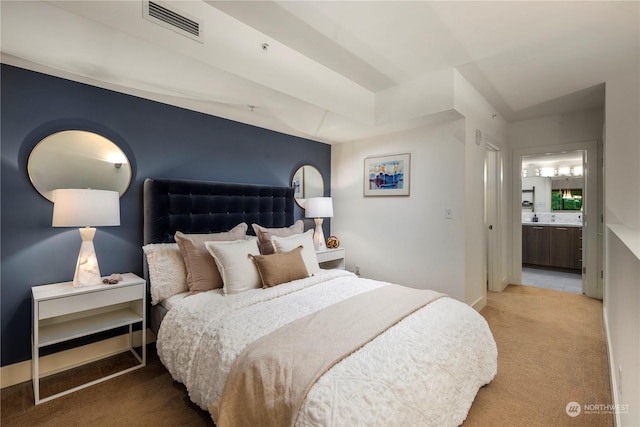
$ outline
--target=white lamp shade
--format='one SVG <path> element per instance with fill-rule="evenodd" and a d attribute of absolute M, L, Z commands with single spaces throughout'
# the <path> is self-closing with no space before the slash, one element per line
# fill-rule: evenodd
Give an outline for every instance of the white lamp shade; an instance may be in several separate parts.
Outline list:
<path fill-rule="evenodd" d="M 310 218 L 327 218 L 333 216 L 333 208 L 332 201 L 331 197 L 315 197 L 306 199 L 305 204 L 305 217 Z"/>
<path fill-rule="evenodd" d="M 119 193 L 115 191 L 84 189 L 56 189 L 53 193 L 54 208 L 53 213 L 52 226 L 56 227 L 105 226 L 116 226 L 120 225 Z"/>

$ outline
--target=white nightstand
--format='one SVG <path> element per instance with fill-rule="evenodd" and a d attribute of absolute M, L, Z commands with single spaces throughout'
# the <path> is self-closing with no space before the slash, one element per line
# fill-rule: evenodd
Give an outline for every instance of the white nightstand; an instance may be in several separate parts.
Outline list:
<path fill-rule="evenodd" d="M 317 258 L 319 264 L 322 269 L 345 269 L 345 248 L 337 248 L 335 249 L 328 249 L 324 250 L 316 251 Z"/>
<path fill-rule="evenodd" d="M 123 274 L 123 281 L 113 285 L 102 285 L 74 288 L 72 282 L 68 282 L 32 287 L 33 318 L 32 322 L 32 373 L 35 405 L 36 405 L 145 366 L 146 362 L 146 281 L 131 273 Z M 40 399 L 40 371 L 39 356 L 40 348 L 116 328 L 129 325 L 129 349 L 138 360 L 140 364 L 74 388 Z M 134 349 L 132 340 L 133 324 L 142 324 L 142 349 L 141 354 Z"/>

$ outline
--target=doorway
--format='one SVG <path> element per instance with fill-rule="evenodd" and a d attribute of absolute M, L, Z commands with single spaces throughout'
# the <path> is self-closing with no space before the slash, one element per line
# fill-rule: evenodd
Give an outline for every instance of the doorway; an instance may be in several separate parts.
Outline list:
<path fill-rule="evenodd" d="M 583 235 L 583 206 L 586 202 L 586 188 L 584 176 L 585 153 L 583 149 L 574 151 L 548 152 L 541 155 L 525 155 L 521 156 L 522 219 L 522 284 L 580 294 L 584 292 L 584 276 L 582 272 Z"/>
<path fill-rule="evenodd" d="M 578 292 L 596 298 L 602 298 L 602 285 L 597 280 L 599 272 L 597 226 L 598 213 L 602 208 L 598 200 L 598 182 L 602 179 L 597 168 L 598 144 L 596 140 L 552 146 L 514 150 L 513 221 L 513 244 L 514 250 L 512 274 L 517 284 L 533 284 L 526 282 L 550 280 L 553 289 Z M 542 278 L 530 276 L 532 272 L 541 274 Z M 576 242 L 571 251 L 570 241 Z M 541 178 L 529 180 L 525 184 L 525 178 Z M 550 248 L 546 252 L 539 248 Z M 554 158 L 557 164 L 550 164 Z M 534 255 L 533 248 L 538 248 Z M 547 158 L 549 165 L 544 163 Z"/>

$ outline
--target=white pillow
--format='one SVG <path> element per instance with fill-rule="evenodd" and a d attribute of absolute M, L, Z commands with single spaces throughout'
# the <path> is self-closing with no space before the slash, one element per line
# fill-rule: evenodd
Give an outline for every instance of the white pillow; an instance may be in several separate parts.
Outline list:
<path fill-rule="evenodd" d="M 172 296 L 180 293 L 188 291 L 186 269 L 183 257 L 177 244 L 175 243 L 167 243 L 165 244 L 149 244 L 142 247 L 146 257 L 148 266 L 150 284 L 151 304 L 155 305 Z"/>
<path fill-rule="evenodd" d="M 262 284 L 258 271 L 252 259 L 249 255 L 260 255 L 256 239 L 244 239 L 235 241 L 208 241 L 204 243 L 206 248 L 213 257 L 223 280 L 223 290 L 224 294 L 231 294 L 240 293 L 252 289 L 261 288 Z"/>
<path fill-rule="evenodd" d="M 271 240 L 276 252 L 288 252 L 300 246 L 303 246 L 302 256 L 309 275 L 313 275 L 321 270 L 318 263 L 313 240 L 313 230 L 309 230 L 301 234 L 297 234 L 285 237 L 272 236 Z"/>

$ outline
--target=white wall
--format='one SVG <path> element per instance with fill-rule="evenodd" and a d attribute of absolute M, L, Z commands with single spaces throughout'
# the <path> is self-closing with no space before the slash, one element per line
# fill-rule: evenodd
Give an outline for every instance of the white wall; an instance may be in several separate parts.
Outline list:
<path fill-rule="evenodd" d="M 331 233 L 338 236 L 347 252 L 347 269 L 354 271 L 358 265 L 364 277 L 395 282 L 419 288 L 429 288 L 444 292 L 479 309 L 486 305 L 486 230 L 484 222 L 484 169 L 486 144 L 489 140 L 495 146 L 506 152 L 506 123 L 477 91 L 456 71 L 452 70 L 453 80 L 453 109 L 459 118 L 399 133 L 334 145 L 332 149 L 332 196 L 334 200 L 334 216 L 331 222 Z M 411 152 L 411 197 L 363 197 L 363 163 L 365 157 Z M 504 258 L 502 265 L 507 266 L 506 231 L 501 254 Z M 445 219 L 445 208 L 453 209 L 453 219 Z M 509 193 L 503 190 L 501 197 L 504 207 Z M 480 130 L 481 138 L 476 140 L 476 130 Z"/>
<path fill-rule="evenodd" d="M 640 286 L 638 282 L 640 277 L 640 261 L 629 249 L 623 240 L 614 232 L 608 228 L 606 237 L 607 247 L 607 269 L 604 302 L 605 326 L 607 330 L 611 383 L 615 403 L 623 405 L 629 405 L 628 410 L 617 414 L 618 418 L 617 426 L 638 426 L 640 421 L 640 309 Z"/>
<path fill-rule="evenodd" d="M 332 147 L 332 193 L 334 208 L 334 216 L 331 221 L 331 233 L 337 236 L 346 250 L 348 270 L 355 271 L 355 265 L 360 266 L 362 276 L 421 288 L 438 290 L 464 302 L 465 296 L 464 247 L 464 175 L 463 166 L 465 162 L 464 119 L 459 119 L 405 132 L 348 143 L 337 144 Z M 365 157 L 411 152 L 410 197 L 363 197 L 364 184 L 363 170 Z M 454 219 L 445 219 L 445 208 L 453 208 Z"/>
<path fill-rule="evenodd" d="M 484 213 L 485 213 L 484 198 L 485 185 L 484 180 L 485 150 L 485 143 L 476 144 L 476 129 L 481 129 L 479 123 L 471 118 L 465 118 L 466 137 L 465 150 L 464 175 L 465 214 L 464 233 L 465 241 L 464 245 L 465 253 L 465 302 L 478 307 L 484 307 L 486 303 L 487 240 Z"/>
<path fill-rule="evenodd" d="M 488 142 L 500 150 L 499 159 L 503 159 L 508 150 L 506 143 L 506 122 L 474 87 L 456 71 L 454 71 L 454 106 L 465 118 L 465 161 L 464 165 L 465 217 L 465 301 L 478 309 L 486 306 L 487 248 L 487 229 L 484 216 L 485 184 L 484 180 L 486 148 Z M 506 221 L 506 214 L 494 227 L 494 231 L 498 236 L 503 249 L 499 255 L 504 257 L 499 263 L 501 271 L 500 276 L 503 277 L 504 268 L 508 265 L 504 248 L 508 245 Z M 503 210 L 509 203 L 509 192 L 498 190 Z M 499 184 L 499 187 L 504 187 L 504 181 Z"/>
<path fill-rule="evenodd" d="M 605 166 L 605 194 L 606 252 L 604 312 L 608 338 L 613 393 L 616 403 L 629 405 L 629 410 L 617 415 L 617 426 L 637 426 L 640 421 L 640 308 L 640 123 L 640 72 L 636 70 L 606 82 L 606 128 L 604 148 Z M 622 377 L 618 376 L 621 368 Z"/>
<path fill-rule="evenodd" d="M 638 75 L 631 75 L 608 81 L 606 87 L 606 137 L 605 148 L 606 200 L 605 213 L 608 224 L 622 224 L 640 230 L 640 141 L 639 132 L 640 114 L 638 105 L 640 93 Z"/>
<path fill-rule="evenodd" d="M 541 118 L 511 123 L 507 127 L 509 146 L 514 150 L 524 148 L 541 147 L 576 142 L 602 139 L 603 109 L 592 109 L 566 114 L 548 116 Z"/>

